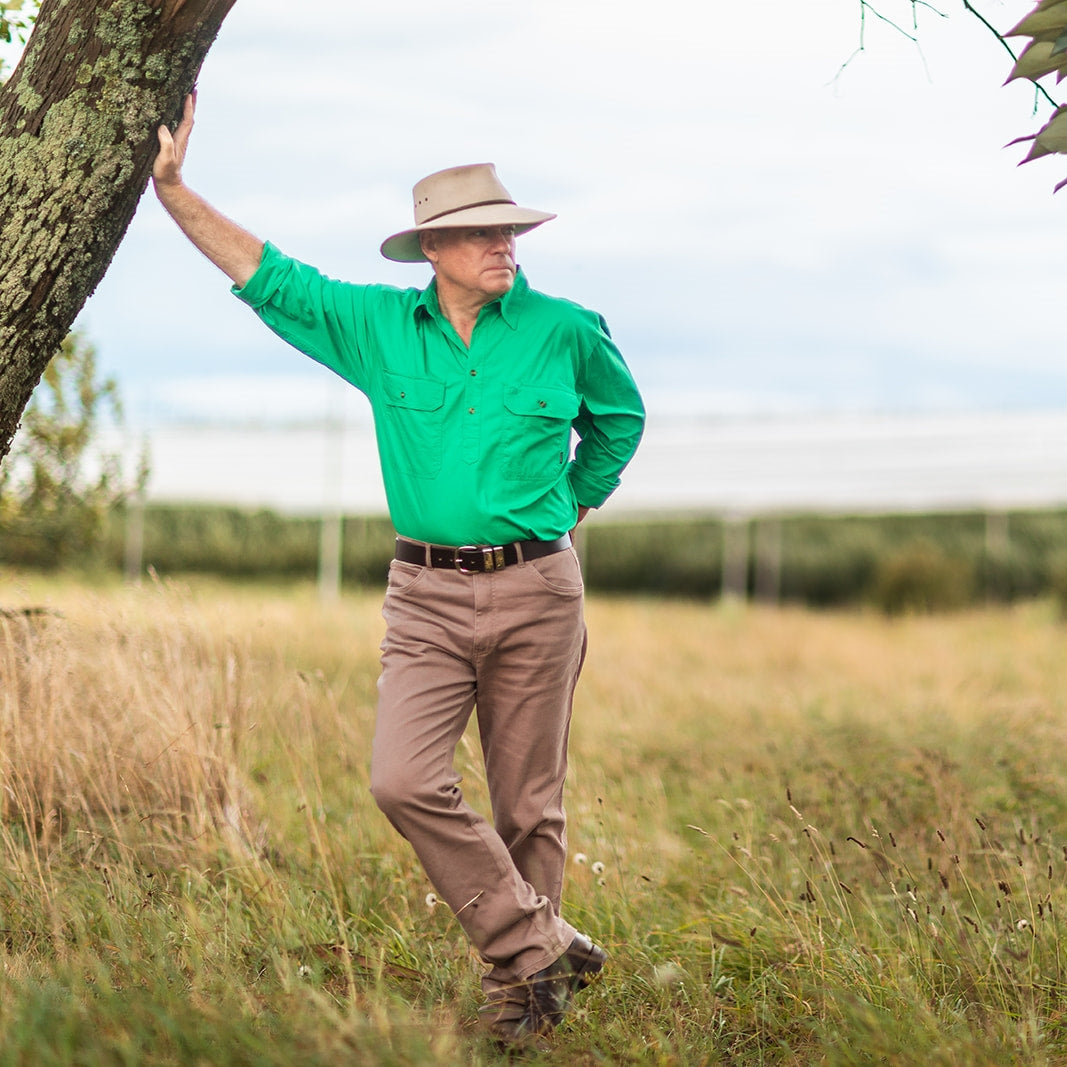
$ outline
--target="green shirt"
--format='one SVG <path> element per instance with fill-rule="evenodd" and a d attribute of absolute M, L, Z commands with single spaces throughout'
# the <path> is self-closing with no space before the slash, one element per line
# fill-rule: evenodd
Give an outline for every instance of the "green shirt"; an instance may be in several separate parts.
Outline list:
<path fill-rule="evenodd" d="M 578 506 L 597 507 L 611 494 L 638 444 L 643 426 L 643 405 L 631 376 L 601 317 L 571 302 L 532 291 L 520 270 L 510 291 L 482 308 L 468 348 L 439 310 L 435 281 L 425 290 L 342 283 L 284 255 L 268 243 L 257 271 L 242 289 L 233 289 L 281 338 L 332 370 L 367 395 L 372 406 L 383 478 L 392 521 L 400 535 L 445 545 L 500 544 L 523 539 L 553 540 L 575 526 Z M 571 459 L 572 431 L 579 441 Z"/>

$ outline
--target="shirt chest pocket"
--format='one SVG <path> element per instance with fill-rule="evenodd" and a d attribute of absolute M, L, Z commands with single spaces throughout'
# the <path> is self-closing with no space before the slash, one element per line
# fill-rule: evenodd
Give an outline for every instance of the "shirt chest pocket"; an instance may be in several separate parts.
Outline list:
<path fill-rule="evenodd" d="M 531 480 L 536 479 L 553 480 L 566 465 L 569 457 L 572 424 L 579 411 L 579 398 L 572 390 L 555 386 L 521 385 L 505 389 L 504 402 L 508 424 L 508 431 L 504 445 L 506 477 L 514 479 Z"/>
<path fill-rule="evenodd" d="M 445 389 L 444 382 L 388 372 L 384 376 L 384 386 L 382 410 L 383 424 L 380 428 L 383 462 L 388 455 L 398 470 L 419 477 L 435 478 L 441 469 Z"/>

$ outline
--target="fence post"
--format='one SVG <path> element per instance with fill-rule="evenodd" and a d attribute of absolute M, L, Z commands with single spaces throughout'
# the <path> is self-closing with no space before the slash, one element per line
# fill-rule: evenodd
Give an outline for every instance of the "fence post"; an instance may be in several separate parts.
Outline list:
<path fill-rule="evenodd" d="M 1010 552 L 1010 526 L 1008 512 L 987 510 L 985 514 L 985 528 L 984 591 L 987 602 L 1011 599 L 1010 574 L 1007 568 Z"/>
<path fill-rule="evenodd" d="M 342 569 L 343 529 L 343 518 L 338 510 L 332 510 L 322 516 L 320 532 L 319 565 L 318 582 L 320 600 L 331 601 L 338 599 L 340 592 Z"/>
<path fill-rule="evenodd" d="M 760 601 L 777 604 L 780 598 L 782 550 L 782 524 L 780 518 L 769 517 L 754 522 L 755 558 L 755 596 Z"/>
<path fill-rule="evenodd" d="M 729 515 L 724 517 L 722 527 L 723 542 L 722 563 L 722 583 L 721 596 L 724 601 L 734 599 L 747 601 L 749 560 L 750 523 L 747 517 Z"/>

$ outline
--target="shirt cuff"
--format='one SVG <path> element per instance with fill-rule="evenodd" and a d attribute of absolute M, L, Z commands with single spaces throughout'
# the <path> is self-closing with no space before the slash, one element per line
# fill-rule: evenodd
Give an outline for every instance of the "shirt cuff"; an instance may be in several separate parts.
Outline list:
<path fill-rule="evenodd" d="M 259 266 L 242 288 L 235 285 L 231 287 L 232 294 L 254 309 L 258 310 L 267 304 L 280 286 L 285 275 L 288 271 L 290 261 L 271 242 L 265 242 Z"/>
<path fill-rule="evenodd" d="M 609 478 L 598 476 L 572 462 L 569 471 L 569 480 L 579 507 L 599 508 L 618 487 L 620 483 L 619 477 Z"/>

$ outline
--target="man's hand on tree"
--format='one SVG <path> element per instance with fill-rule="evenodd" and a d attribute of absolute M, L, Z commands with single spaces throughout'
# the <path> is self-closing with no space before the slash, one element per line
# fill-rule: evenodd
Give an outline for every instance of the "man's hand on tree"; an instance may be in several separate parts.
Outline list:
<path fill-rule="evenodd" d="M 196 92 L 185 97 L 182 119 L 173 134 L 166 125 L 161 125 L 158 132 L 160 147 L 153 169 L 153 179 L 157 185 L 182 185 L 182 168 L 191 132 L 193 128 L 196 102 Z"/>

